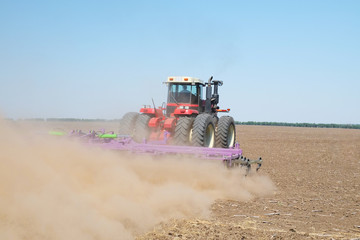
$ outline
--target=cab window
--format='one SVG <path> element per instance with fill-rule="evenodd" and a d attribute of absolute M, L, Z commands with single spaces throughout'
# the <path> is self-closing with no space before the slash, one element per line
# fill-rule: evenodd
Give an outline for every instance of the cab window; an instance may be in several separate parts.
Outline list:
<path fill-rule="evenodd" d="M 169 87 L 168 102 L 171 103 L 178 103 L 197 104 L 198 102 L 198 98 L 199 86 L 195 85 L 174 84 L 170 84 Z"/>

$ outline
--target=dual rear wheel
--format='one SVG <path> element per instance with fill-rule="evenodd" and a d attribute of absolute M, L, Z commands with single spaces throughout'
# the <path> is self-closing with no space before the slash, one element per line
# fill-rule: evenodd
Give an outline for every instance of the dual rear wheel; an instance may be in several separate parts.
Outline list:
<path fill-rule="evenodd" d="M 135 141 L 140 143 L 144 141 L 144 139 L 148 139 L 148 138 L 150 134 L 150 130 L 148 126 L 148 124 L 150 120 L 150 116 L 144 114 L 140 114 L 135 112 L 128 112 L 130 113 L 126 113 L 120 121 L 119 135 L 126 135 L 131 136 L 134 140 Z"/>
<path fill-rule="evenodd" d="M 216 146 L 220 148 L 229 148 L 234 146 L 236 141 L 236 132 L 234 120 L 231 116 L 221 116 L 219 120 L 217 127 L 216 138 Z"/>
<path fill-rule="evenodd" d="M 174 141 L 175 145 L 190 145 L 190 144 L 192 140 L 192 129 L 194 121 L 194 118 L 190 117 L 180 117 L 177 122 L 176 124 L 174 137 Z"/>
<path fill-rule="evenodd" d="M 118 135 L 126 135 L 133 136 L 135 125 L 136 122 L 140 114 L 136 112 L 127 112 L 120 121 L 120 125 L 118 133 L 120 134 Z"/>
<path fill-rule="evenodd" d="M 174 135 L 174 141 L 175 145 L 189 145 L 212 148 L 214 147 L 223 148 L 229 148 L 235 146 L 236 137 L 235 124 L 233 118 L 229 116 L 222 116 L 217 122 L 217 130 L 215 127 L 213 115 L 204 113 L 198 115 L 195 117 L 180 117 L 177 122 Z M 119 133 L 121 135 L 131 135 L 135 141 L 140 143 L 149 138 L 150 132 L 148 125 L 151 117 L 147 115 L 134 112 L 129 112 L 121 119 Z"/>
<path fill-rule="evenodd" d="M 223 116 L 218 120 L 217 129 L 216 131 L 215 128 L 214 119 L 212 115 L 208 114 L 201 114 L 195 117 L 197 118 L 184 117 L 180 117 L 177 123 L 175 131 L 175 143 L 178 145 L 191 145 L 195 146 L 213 148 L 211 147 L 226 148 L 232 147 L 235 145 L 236 137 L 235 124 L 233 118 L 229 116 Z"/>
<path fill-rule="evenodd" d="M 213 117 L 209 114 L 200 114 L 195 118 L 192 133 L 192 145 L 205 147 L 212 148 L 215 146 L 215 125 L 214 127 Z"/>

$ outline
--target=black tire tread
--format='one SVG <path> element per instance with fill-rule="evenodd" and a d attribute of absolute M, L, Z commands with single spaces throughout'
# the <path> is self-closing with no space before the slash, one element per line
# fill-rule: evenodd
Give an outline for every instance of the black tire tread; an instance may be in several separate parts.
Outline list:
<path fill-rule="evenodd" d="M 136 121 L 139 115 L 139 113 L 135 112 L 129 112 L 125 114 L 120 121 L 120 126 L 118 132 L 119 135 L 128 135 L 132 136 L 134 132 L 135 124 Z"/>
<path fill-rule="evenodd" d="M 192 139 L 192 145 L 195 146 L 199 146 L 203 147 L 205 143 L 205 132 L 208 125 L 209 124 L 213 124 L 212 120 L 212 116 L 210 114 L 202 113 L 204 114 L 200 114 L 195 118 L 193 126 Z"/>
<path fill-rule="evenodd" d="M 216 147 L 221 148 L 225 148 L 234 147 L 232 146 L 227 146 L 228 136 L 228 132 L 231 125 L 233 125 L 234 127 L 234 132 L 235 136 L 234 137 L 235 139 L 234 144 L 236 140 L 236 135 L 235 126 L 234 119 L 230 116 L 222 116 L 219 120 L 216 133 L 215 138 Z"/>
<path fill-rule="evenodd" d="M 144 139 L 148 139 L 150 133 L 150 129 L 148 125 L 149 122 L 151 117 L 147 115 L 143 114 L 140 114 L 137 119 L 135 123 L 134 141 L 139 142 L 137 143 L 142 143 Z"/>
<path fill-rule="evenodd" d="M 180 117 L 177 122 L 176 124 L 174 137 L 174 141 L 175 145 L 189 145 L 190 143 L 189 139 L 192 126 L 193 126 L 194 118 L 190 117 Z"/>

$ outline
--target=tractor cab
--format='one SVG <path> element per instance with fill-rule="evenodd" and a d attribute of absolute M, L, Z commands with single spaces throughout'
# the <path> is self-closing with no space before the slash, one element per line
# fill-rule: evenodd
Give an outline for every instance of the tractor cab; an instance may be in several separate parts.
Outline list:
<path fill-rule="evenodd" d="M 202 89 L 204 85 L 203 81 L 197 78 L 187 77 L 168 77 L 167 82 L 165 82 L 168 86 L 168 95 L 166 111 L 166 115 L 170 116 L 174 114 L 177 115 L 187 115 L 198 114 L 204 108 L 203 104 L 202 95 Z"/>

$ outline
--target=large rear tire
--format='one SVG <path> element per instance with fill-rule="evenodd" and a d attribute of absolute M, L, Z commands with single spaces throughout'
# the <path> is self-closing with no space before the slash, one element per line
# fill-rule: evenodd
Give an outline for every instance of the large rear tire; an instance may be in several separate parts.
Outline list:
<path fill-rule="evenodd" d="M 180 117 L 177 122 L 176 125 L 175 130 L 174 141 L 175 145 L 189 145 L 190 143 L 190 135 L 194 120 L 194 118 L 188 117 Z"/>
<path fill-rule="evenodd" d="M 135 112 L 129 112 L 125 114 L 120 121 L 120 125 L 118 133 L 120 134 L 118 135 L 128 135 L 132 136 L 134 132 L 135 124 L 136 121 L 139 115 L 139 113 Z"/>
<path fill-rule="evenodd" d="M 236 141 L 236 132 L 234 120 L 231 116 L 222 116 L 219 120 L 217 128 L 216 137 L 216 147 L 221 148 L 229 148 L 234 146 Z"/>
<path fill-rule="evenodd" d="M 209 114 L 204 113 L 206 114 L 201 114 L 196 117 L 194 121 L 192 133 L 192 144 L 195 146 L 209 147 L 210 148 L 214 147 L 215 139 L 215 129 L 213 121 L 213 117 Z"/>
<path fill-rule="evenodd" d="M 140 114 L 137 119 L 135 123 L 134 140 L 135 141 L 139 143 L 141 143 L 145 140 L 148 140 L 150 133 L 150 129 L 148 125 L 149 122 L 151 118 L 150 116 L 144 114 Z"/>

